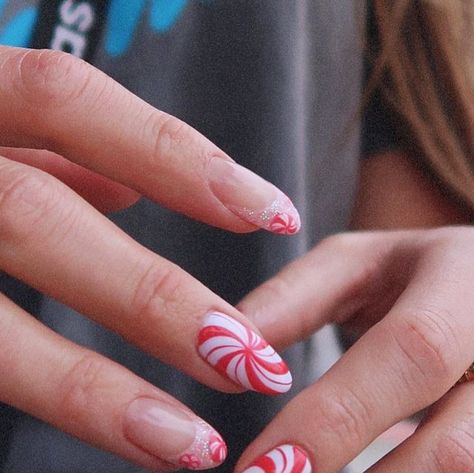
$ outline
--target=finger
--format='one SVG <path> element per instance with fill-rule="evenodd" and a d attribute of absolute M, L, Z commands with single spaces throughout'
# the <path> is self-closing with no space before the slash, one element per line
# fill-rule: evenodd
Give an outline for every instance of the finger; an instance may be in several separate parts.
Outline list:
<path fill-rule="evenodd" d="M 1 294 L 0 296 L 0 400 L 27 412 L 55 426 L 60 429 L 100 448 L 110 451 L 153 471 L 169 470 L 178 465 L 198 469 L 213 467 L 222 462 L 226 454 L 225 444 L 219 434 L 180 403 L 119 365 L 95 353 L 65 340 L 28 315 Z"/>
<path fill-rule="evenodd" d="M 459 472 L 469 473 L 474 471 L 474 383 L 468 383 L 454 389 L 446 398 L 439 402 L 431 414 L 430 419 L 421 426 L 415 434 L 370 469 L 369 473 L 395 473 L 409 471 L 415 471 L 421 473 L 430 473 L 434 472 L 445 473 Z"/>
<path fill-rule="evenodd" d="M 81 165 L 135 190 L 168 207 L 205 222 L 236 232 L 254 231 L 258 226 L 279 233 L 295 233 L 299 228 L 299 217 L 293 205 L 277 188 L 235 163 L 223 152 L 195 130 L 181 121 L 155 109 L 85 62 L 64 53 L 46 50 L 42 51 L 0 47 L 0 68 L 2 72 L 0 91 L 0 144 L 8 146 L 49 149 Z"/>
<path fill-rule="evenodd" d="M 136 203 L 140 196 L 134 191 L 122 185 L 96 173 L 86 169 L 54 153 L 44 150 L 37 150 L 29 149 L 0 147 L 0 155 L 12 160 L 29 165 L 42 170 L 50 174 L 63 182 L 101 212 L 107 213 L 127 208 Z"/>
<path fill-rule="evenodd" d="M 270 394 L 285 392 L 291 387 L 291 377 L 285 363 L 254 331 L 253 326 L 236 310 L 174 264 L 142 247 L 60 182 L 46 173 L 0 157 L 0 266 L 8 273 L 69 305 L 123 336 L 143 349 L 215 388 L 235 392 L 239 390 L 236 385 Z"/>
<path fill-rule="evenodd" d="M 398 254 L 396 260 L 390 256 L 407 236 L 408 232 L 378 233 L 373 232 L 335 235 L 323 241 L 311 251 L 288 265 L 276 275 L 248 294 L 236 307 L 255 323 L 273 345 L 281 349 L 304 339 L 329 322 L 343 322 L 363 308 L 365 322 L 372 321 L 369 310 L 378 318 L 384 315 L 401 290 L 400 276 L 407 273 L 397 269 L 407 267 L 408 255 Z M 398 275 L 391 280 L 389 292 L 385 286 L 389 270 Z M 380 307 L 380 299 L 384 303 Z"/>
<path fill-rule="evenodd" d="M 293 400 L 245 454 L 241 465 L 248 465 L 253 458 L 281 443 L 291 441 L 314 453 L 312 457 L 313 465 L 318 473 L 338 471 L 379 435 L 397 422 L 426 407 L 441 398 L 474 360 L 474 347 L 470 336 L 474 331 L 471 283 L 474 273 L 473 257 L 466 249 L 471 229 L 459 229 L 460 238 L 447 244 L 443 232 L 433 232 L 437 237 L 419 259 L 410 284 L 384 319 L 370 329 L 320 381 Z M 462 280 L 454 277 L 462 273 Z"/>

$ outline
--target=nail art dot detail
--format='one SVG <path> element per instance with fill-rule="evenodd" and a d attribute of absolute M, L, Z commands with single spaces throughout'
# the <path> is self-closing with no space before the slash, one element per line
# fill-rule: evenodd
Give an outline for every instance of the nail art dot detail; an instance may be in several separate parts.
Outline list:
<path fill-rule="evenodd" d="M 293 445 L 285 444 L 277 447 L 255 460 L 243 473 L 312 473 L 312 467 L 307 454 L 303 449 Z"/>
<path fill-rule="evenodd" d="M 211 427 L 205 421 L 199 420 L 196 423 L 196 435 L 193 444 L 183 453 L 176 459 L 174 459 L 174 463 L 191 470 L 202 470 L 215 467 L 221 464 L 225 459 L 227 455 L 227 448 L 225 443 L 221 436 Z"/>
<path fill-rule="evenodd" d="M 297 233 L 301 227 L 301 221 L 298 212 L 289 198 L 282 193 L 278 198 L 273 201 L 269 206 L 262 210 L 258 211 L 254 209 L 244 208 L 239 208 L 234 206 L 230 207 L 232 211 L 249 222 L 257 226 L 265 229 L 273 233 L 291 235 Z"/>
<path fill-rule="evenodd" d="M 246 388 L 263 393 L 273 395 L 287 392 L 292 386 L 292 377 L 286 364 L 271 346 L 257 334 L 234 319 L 224 314 L 216 312 L 207 315 L 198 338 L 198 350 L 202 358 L 210 364 L 220 373 Z"/>

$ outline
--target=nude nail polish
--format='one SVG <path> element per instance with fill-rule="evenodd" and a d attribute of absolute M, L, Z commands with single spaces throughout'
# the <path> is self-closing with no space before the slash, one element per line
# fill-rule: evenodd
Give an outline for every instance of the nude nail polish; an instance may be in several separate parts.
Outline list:
<path fill-rule="evenodd" d="M 153 455 L 167 462 L 177 466 L 193 470 L 201 470 L 216 467 L 225 460 L 227 453 L 227 447 L 221 436 L 209 425 L 201 419 L 176 408 L 164 402 L 148 398 L 137 398 L 129 406 L 124 417 L 124 429 L 126 437 L 135 445 Z"/>
<path fill-rule="evenodd" d="M 270 345 L 251 329 L 245 326 L 233 318 L 218 312 L 212 312 L 205 316 L 202 327 L 198 336 L 198 351 L 201 357 L 224 376 L 239 384 L 245 388 L 266 394 L 274 395 L 287 392 L 292 386 L 292 377 L 287 365 Z"/>
<path fill-rule="evenodd" d="M 297 446 L 289 444 L 284 444 L 273 449 L 255 460 L 243 473 L 312 473 L 312 468 L 311 463 L 307 454 L 303 449 Z"/>
<path fill-rule="evenodd" d="M 208 176 L 210 188 L 216 197 L 232 212 L 240 218 L 256 226 L 274 233 L 291 235 L 297 233 L 301 227 L 300 216 L 289 198 L 276 187 L 249 170 L 237 164 L 216 157 L 212 159 L 208 169 Z"/>

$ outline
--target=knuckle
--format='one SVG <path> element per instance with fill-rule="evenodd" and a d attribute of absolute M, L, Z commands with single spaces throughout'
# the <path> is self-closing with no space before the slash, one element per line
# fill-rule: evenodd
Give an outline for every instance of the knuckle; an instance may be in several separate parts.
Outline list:
<path fill-rule="evenodd" d="M 323 408 L 318 420 L 318 427 L 335 434 L 340 442 L 345 445 L 349 444 L 352 446 L 355 444 L 359 445 L 363 440 L 367 432 L 371 417 L 370 410 L 363 400 L 355 393 L 347 389 L 343 392 L 333 393 L 329 396 L 320 404 Z"/>
<path fill-rule="evenodd" d="M 173 153 L 174 150 L 181 147 L 184 142 L 190 141 L 193 129 L 179 119 L 163 112 L 157 112 L 153 110 L 146 122 L 146 133 L 153 137 L 153 154 L 151 158 L 153 162 L 160 162 L 161 158 Z"/>
<path fill-rule="evenodd" d="M 58 190 L 53 179 L 41 172 L 13 165 L 2 166 L 0 182 L 0 235 L 4 238 L 14 238 L 19 241 L 29 237 L 31 233 L 39 231 L 36 223 L 48 221 L 43 217 L 47 214 L 54 215 L 53 209 L 57 204 L 57 198 Z"/>
<path fill-rule="evenodd" d="M 107 388 L 104 384 L 105 375 L 110 367 L 108 362 L 98 355 L 91 353 L 87 353 L 76 362 L 70 370 L 65 375 L 60 386 L 59 401 L 59 409 L 63 416 L 67 416 L 73 422 L 79 422 L 83 415 L 92 408 L 96 404 L 100 404 L 100 397 Z"/>
<path fill-rule="evenodd" d="M 46 50 L 29 50 L 17 58 L 16 72 L 13 76 L 14 87 L 20 97 L 30 103 L 41 106 L 42 112 L 49 107 L 59 107 L 68 105 L 82 95 L 84 91 L 88 89 L 94 76 L 94 68 L 84 61 L 69 54 L 58 51 Z"/>
<path fill-rule="evenodd" d="M 420 385 L 428 387 L 432 385 L 432 380 L 435 379 L 442 390 L 452 385 L 453 381 L 453 367 L 456 367 L 456 363 L 460 350 L 458 338 L 452 324 L 453 319 L 449 314 L 443 313 L 433 308 L 416 309 L 412 314 L 406 314 L 399 319 L 397 326 L 392 329 L 392 335 L 402 356 L 402 362 L 407 368 L 401 371 L 408 377 L 404 380 L 420 389 Z"/>
<path fill-rule="evenodd" d="M 464 473 L 474 473 L 474 434 L 472 430 L 472 421 L 471 426 L 465 425 L 451 429 L 439 438 L 437 443 L 432 451 L 433 455 L 434 463 L 437 469 L 441 473 L 455 472 Z"/>
<path fill-rule="evenodd" d="M 130 313 L 134 320 L 134 325 L 139 329 L 143 329 L 145 333 L 149 332 L 151 326 L 156 326 L 156 318 L 171 317 L 177 312 L 176 306 L 182 303 L 183 299 L 182 294 L 183 278 L 180 268 L 169 262 L 153 262 L 150 266 L 139 278 L 133 291 Z"/>

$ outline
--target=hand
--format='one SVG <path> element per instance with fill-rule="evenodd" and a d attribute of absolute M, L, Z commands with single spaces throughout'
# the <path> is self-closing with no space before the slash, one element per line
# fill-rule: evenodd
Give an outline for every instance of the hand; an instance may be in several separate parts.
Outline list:
<path fill-rule="evenodd" d="M 238 307 L 255 322 L 270 343 L 283 348 L 310 335 L 324 324 L 332 322 L 349 325 L 362 336 L 348 352 L 317 382 L 293 399 L 242 456 L 235 471 L 241 472 L 267 452 L 282 444 L 289 445 L 261 458 L 249 472 L 271 471 L 328 473 L 339 471 L 377 436 L 402 419 L 434 404 L 426 420 L 412 437 L 370 469 L 370 473 L 431 472 L 474 472 L 474 383 L 465 383 L 452 388 L 474 360 L 474 293 L 472 289 L 474 278 L 474 230 L 468 227 L 450 227 L 428 231 L 364 233 L 347 234 L 331 237 L 250 294 Z M 282 466 L 284 459 L 294 462 L 294 468 Z"/>
<path fill-rule="evenodd" d="M 0 188 L 0 268 L 94 319 L 142 348 L 215 389 L 232 392 L 250 388 L 273 395 L 288 390 L 292 379 L 283 361 L 252 330 L 251 322 L 181 269 L 137 244 L 90 205 L 105 211 L 131 204 L 141 194 L 186 215 L 234 232 L 249 232 L 260 227 L 283 233 L 298 231 L 298 214 L 287 198 L 275 187 L 237 164 L 191 127 L 141 101 L 104 74 L 83 62 L 63 53 L 0 47 Z M 225 444 L 215 431 L 175 400 L 118 365 L 55 334 L 0 295 L 0 399 L 90 443 L 114 452 L 149 469 L 167 468 L 177 464 L 200 469 L 218 464 L 225 458 Z M 251 354 L 259 364 L 259 349 L 271 356 L 274 383 L 261 377 L 240 361 L 246 337 L 254 337 Z M 219 340 L 227 341 L 226 356 L 223 360 Z"/>

